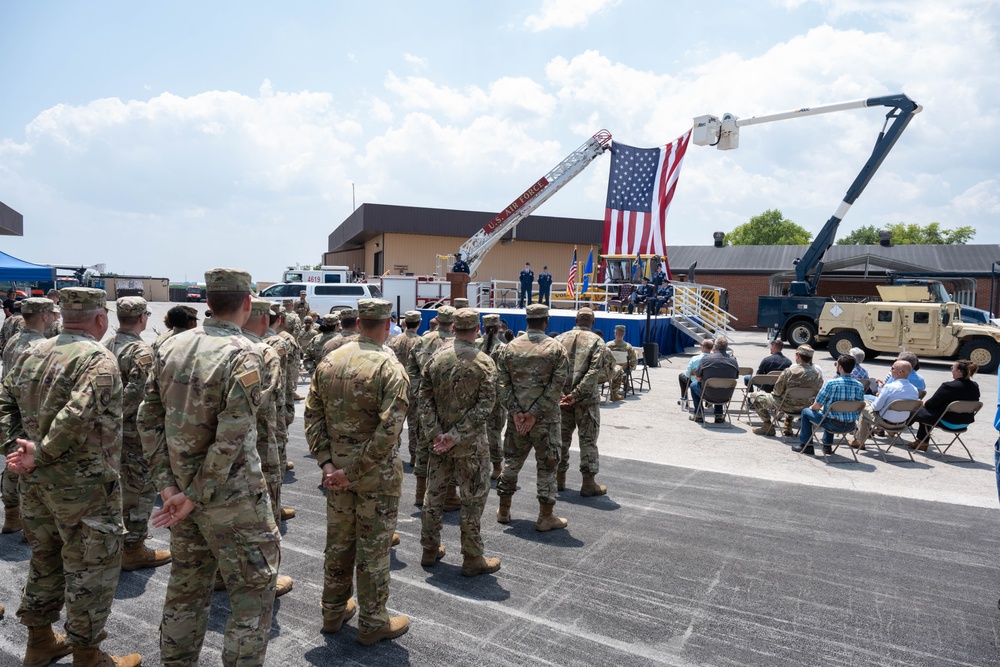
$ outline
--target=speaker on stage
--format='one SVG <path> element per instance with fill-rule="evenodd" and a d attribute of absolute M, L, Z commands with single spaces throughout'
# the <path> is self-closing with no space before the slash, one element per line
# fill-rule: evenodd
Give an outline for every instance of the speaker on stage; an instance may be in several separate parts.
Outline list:
<path fill-rule="evenodd" d="M 650 343 L 645 343 L 643 346 L 644 364 L 648 367 L 658 367 L 658 356 L 659 358 L 658 344 L 654 342 Z"/>

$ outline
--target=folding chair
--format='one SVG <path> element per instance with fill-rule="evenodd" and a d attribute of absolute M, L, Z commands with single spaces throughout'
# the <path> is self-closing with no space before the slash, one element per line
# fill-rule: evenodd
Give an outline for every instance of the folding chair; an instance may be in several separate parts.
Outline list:
<path fill-rule="evenodd" d="M 691 409 L 687 406 L 691 399 L 689 395 L 689 390 L 690 382 L 687 378 L 686 374 L 683 370 L 678 376 L 679 387 L 681 390 L 681 398 L 676 402 L 680 405 L 682 412 L 687 413 Z"/>
<path fill-rule="evenodd" d="M 702 386 L 700 411 L 705 417 L 707 408 L 711 407 L 714 425 L 714 406 L 719 405 L 723 406 L 723 423 L 727 424 L 726 428 L 733 428 L 730 412 L 730 405 L 738 383 L 737 379 L 709 378 Z M 709 422 L 706 420 L 703 424 L 707 426 Z M 696 406 L 696 415 L 699 408 Z"/>
<path fill-rule="evenodd" d="M 647 365 L 643 360 L 642 369 L 637 379 L 630 369 L 627 373 L 627 378 L 634 394 L 636 390 L 634 385 L 638 382 L 638 389 L 641 393 L 644 383 L 649 391 L 651 389 L 651 384 Z M 686 410 L 686 406 L 682 406 L 685 410 Z"/>
<path fill-rule="evenodd" d="M 773 387 L 777 380 L 777 376 L 768 375 L 752 375 L 748 385 L 742 388 L 743 392 L 742 401 L 739 410 L 738 420 L 741 420 L 745 414 L 748 424 L 752 426 L 753 422 L 752 417 L 755 411 L 752 409 L 747 409 L 750 396 L 758 391 L 764 391 Z"/>
<path fill-rule="evenodd" d="M 836 435 L 833 442 L 831 455 L 823 454 L 826 463 L 831 463 L 830 458 L 842 444 L 847 446 L 855 462 L 859 461 L 853 448 L 851 448 L 847 439 L 847 435 L 852 435 L 858 430 L 860 417 L 848 426 L 833 422 L 827 418 L 832 413 L 861 413 L 866 405 L 865 401 L 852 401 L 844 400 L 833 402 L 823 416 L 820 422 L 814 427 L 810 444 L 817 440 L 821 447 L 823 443 L 817 437 L 821 430 Z"/>
<path fill-rule="evenodd" d="M 917 399 L 898 399 L 893 401 L 883 409 L 884 412 L 891 411 L 903 412 L 907 413 L 907 418 L 902 422 L 898 423 L 888 422 L 883 418 L 881 413 L 874 413 L 874 421 L 868 437 L 879 452 L 884 462 L 888 462 L 886 455 L 892 447 L 898 444 L 903 444 L 900 438 L 904 432 L 908 430 L 912 433 L 911 423 L 917 412 L 922 406 L 922 402 Z M 879 445 L 874 434 L 876 427 L 884 430 L 889 438 L 884 451 Z M 904 448 L 911 461 L 914 461 L 912 454 L 908 448 Z M 865 445 L 866 441 L 860 444 Z"/>
<path fill-rule="evenodd" d="M 800 403 L 804 402 L 808 400 L 810 405 L 815 400 L 819 390 L 806 387 L 793 387 L 786 390 L 777 406 L 775 407 L 772 422 L 777 430 L 779 422 L 783 422 L 785 417 L 794 417 L 800 414 L 801 411 L 793 413 L 787 412 L 785 406 L 793 402 Z M 782 431 L 782 442 L 785 442 L 785 435 Z M 793 431 L 793 436 L 796 435 Z"/>
<path fill-rule="evenodd" d="M 626 397 L 630 390 L 634 396 L 635 390 L 632 381 L 631 370 L 628 363 L 628 353 L 625 351 L 616 351 L 612 350 L 611 353 L 617 365 L 622 368 L 624 375 L 622 383 L 623 391 L 622 395 Z"/>
<path fill-rule="evenodd" d="M 983 403 L 976 401 L 953 401 L 933 425 L 928 427 L 928 449 L 933 446 L 939 452 L 942 462 L 946 461 L 945 454 L 956 441 L 965 449 L 970 461 L 974 461 L 973 457 L 962 439 L 961 435 L 966 433 L 971 424 L 950 424 L 944 421 L 944 417 L 950 414 L 970 414 L 974 417 L 983 408 Z M 942 450 L 940 444 L 933 442 L 932 433 L 935 427 L 953 436 L 951 441 Z"/>

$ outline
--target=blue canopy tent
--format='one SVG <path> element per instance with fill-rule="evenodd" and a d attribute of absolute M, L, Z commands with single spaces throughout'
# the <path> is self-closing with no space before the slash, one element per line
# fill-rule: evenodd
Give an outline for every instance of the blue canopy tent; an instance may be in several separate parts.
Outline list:
<path fill-rule="evenodd" d="M 23 283 L 41 281 L 55 281 L 55 271 L 52 267 L 30 263 L 0 252 L 0 282 L 14 282 Z"/>

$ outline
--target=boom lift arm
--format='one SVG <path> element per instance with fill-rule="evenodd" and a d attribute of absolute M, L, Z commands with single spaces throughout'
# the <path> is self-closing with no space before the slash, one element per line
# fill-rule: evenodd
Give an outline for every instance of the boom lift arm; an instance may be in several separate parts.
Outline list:
<path fill-rule="evenodd" d="M 877 97 L 742 119 L 727 113 L 723 115 L 721 122 L 715 116 L 701 116 L 694 119 L 693 141 L 698 145 L 714 145 L 723 150 L 736 149 L 739 144 L 739 128 L 744 126 L 853 109 L 882 106 L 891 108 L 871 155 L 850 187 L 840 205 L 811 244 L 802 258 L 796 260 L 796 280 L 790 283 L 789 296 L 814 296 L 824 265 L 822 258 L 833 244 L 840 223 L 850 208 L 863 191 L 914 115 L 923 109 L 903 93 L 888 96 Z M 891 119 L 893 124 L 885 129 Z"/>
<path fill-rule="evenodd" d="M 528 189 L 461 246 L 462 257 L 469 265 L 470 273 L 474 273 L 483 260 L 487 252 L 506 234 L 511 231 L 525 218 L 582 171 L 596 158 L 608 150 L 612 135 L 606 130 L 601 130 L 563 160 Z"/>

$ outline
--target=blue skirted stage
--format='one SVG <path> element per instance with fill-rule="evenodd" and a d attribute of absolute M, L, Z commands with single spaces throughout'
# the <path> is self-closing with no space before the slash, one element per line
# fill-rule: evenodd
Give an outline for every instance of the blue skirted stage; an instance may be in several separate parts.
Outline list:
<path fill-rule="evenodd" d="M 598 311 L 595 315 L 594 330 L 602 332 L 606 341 L 613 340 L 615 326 L 621 324 L 626 326 L 625 340 L 638 349 L 640 360 L 642 356 L 642 346 L 646 323 L 646 315 L 619 313 L 610 313 Z M 672 325 L 670 317 L 662 316 L 650 319 L 649 342 L 657 342 L 661 356 L 683 353 L 685 347 L 692 347 L 698 344 L 678 328 Z M 483 308 L 479 311 L 481 315 L 489 313 L 499 314 L 501 318 L 515 334 L 527 328 L 524 309 Z M 575 311 L 554 309 L 550 313 L 548 332 L 561 333 L 572 329 L 575 325 Z M 423 320 L 419 330 L 421 334 L 429 329 L 429 321 L 436 315 L 436 310 L 421 310 Z"/>

